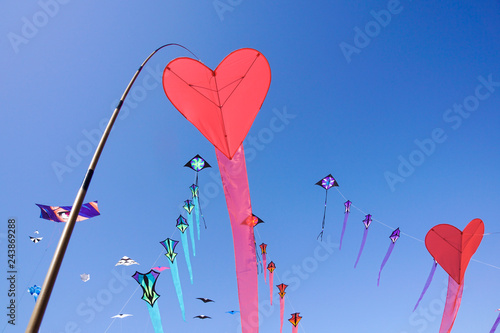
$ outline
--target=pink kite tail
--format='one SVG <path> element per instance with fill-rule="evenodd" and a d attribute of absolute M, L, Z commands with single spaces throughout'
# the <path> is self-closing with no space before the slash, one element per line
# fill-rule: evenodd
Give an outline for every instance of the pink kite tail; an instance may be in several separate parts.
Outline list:
<path fill-rule="evenodd" d="M 456 316 L 460 306 L 462 297 L 463 289 L 463 284 L 458 284 L 450 275 L 448 283 L 448 289 L 445 307 L 439 333 L 450 333 L 452 329 Z"/>
<path fill-rule="evenodd" d="M 284 297 L 281 297 L 280 300 L 280 323 L 281 321 L 280 328 L 280 333 L 282 333 L 283 324 L 284 314 L 284 305 L 285 305 L 284 301 Z"/>
<path fill-rule="evenodd" d="M 500 313 L 496 320 L 491 330 L 490 329 L 490 333 L 494 333 L 500 322 Z"/>
<path fill-rule="evenodd" d="M 344 234 L 346 227 L 347 219 L 348 221 L 349 212 L 346 212 L 345 215 L 344 219 L 343 226 L 340 239 L 340 243 L 339 250 L 341 250 L 342 244 L 342 242 Z"/>
<path fill-rule="evenodd" d="M 437 265 L 437 261 L 434 260 L 434 262 L 431 271 L 425 284 L 421 294 L 413 310 L 414 311 L 415 311 L 423 297 L 431 283 L 433 278 L 433 276 L 436 270 Z"/>
<path fill-rule="evenodd" d="M 263 262 L 264 278 L 266 283 L 267 270 L 266 267 L 267 267 L 266 258 L 266 253 L 262 253 Z"/>
<path fill-rule="evenodd" d="M 365 230 L 363 236 L 362 242 L 360 248 L 357 259 L 355 263 L 354 267 L 355 269 L 357 265 L 361 255 L 366 241 L 368 230 L 368 228 L 365 228 Z"/>
<path fill-rule="evenodd" d="M 258 333 L 258 291 L 256 258 L 254 232 L 250 197 L 244 152 L 241 145 L 231 160 L 230 160 L 216 148 L 216 153 L 223 185 L 232 229 L 235 257 L 236 272 L 240 310 L 242 333 Z"/>
<path fill-rule="evenodd" d="M 295 326 L 291 325 L 293 326 L 292 329 L 292 333 L 298 333 L 298 326 Z"/>
<path fill-rule="evenodd" d="M 269 275 L 270 289 L 270 303 L 272 306 L 273 294 L 273 277 L 274 273 L 272 272 L 271 271 Z"/>

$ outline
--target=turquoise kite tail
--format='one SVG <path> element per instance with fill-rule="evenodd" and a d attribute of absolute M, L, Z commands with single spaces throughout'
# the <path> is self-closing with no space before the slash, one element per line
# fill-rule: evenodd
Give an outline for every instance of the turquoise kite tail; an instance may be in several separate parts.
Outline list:
<path fill-rule="evenodd" d="M 148 308 L 150 316 L 154 330 L 155 333 L 164 333 L 161 321 L 160 310 L 159 312 L 158 302 L 155 302 L 153 307 L 149 306 L 148 304 Z"/>
<path fill-rule="evenodd" d="M 193 198 L 193 199 L 195 207 L 195 215 L 197 230 L 197 237 L 199 241 L 200 239 L 200 213 L 199 200 L 198 196 L 197 196 Z"/>
<path fill-rule="evenodd" d="M 185 312 L 183 298 L 180 280 L 178 270 L 177 263 L 175 260 L 174 263 L 170 263 L 170 267 L 173 279 L 174 285 L 177 295 L 182 315 L 183 320 L 185 321 Z"/>
<path fill-rule="evenodd" d="M 185 233 L 181 233 L 181 237 L 183 249 L 190 277 L 191 284 L 193 284 L 193 276 L 191 263 L 190 261 L 189 246 L 187 238 L 187 236 Z"/>
<path fill-rule="evenodd" d="M 190 235 L 193 252 L 193 256 L 195 256 L 195 241 L 194 232 L 193 219 L 193 215 L 190 213 L 188 213 L 187 216 L 188 223 L 190 227 L 188 228 L 190 232 Z"/>

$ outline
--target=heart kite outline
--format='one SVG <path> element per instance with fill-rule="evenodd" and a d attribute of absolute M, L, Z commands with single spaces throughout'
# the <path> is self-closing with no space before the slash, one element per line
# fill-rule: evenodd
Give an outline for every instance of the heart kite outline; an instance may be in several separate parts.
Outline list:
<path fill-rule="evenodd" d="M 163 87 L 168 98 L 178 111 L 186 118 L 218 149 L 231 160 L 242 143 L 251 127 L 253 122 L 263 103 L 269 89 L 271 78 L 271 73 L 268 61 L 259 51 L 248 48 L 242 48 L 231 53 L 223 59 L 214 71 L 195 59 L 183 57 L 172 60 L 166 67 L 163 74 Z"/>
<path fill-rule="evenodd" d="M 472 256 L 476 251 L 482 240 L 484 232 L 484 222 L 480 219 L 474 219 L 461 231 L 457 228 L 448 224 L 439 224 L 430 229 L 425 238 L 425 245 L 429 252 L 439 264 L 458 284 L 462 284 L 465 272 Z"/>

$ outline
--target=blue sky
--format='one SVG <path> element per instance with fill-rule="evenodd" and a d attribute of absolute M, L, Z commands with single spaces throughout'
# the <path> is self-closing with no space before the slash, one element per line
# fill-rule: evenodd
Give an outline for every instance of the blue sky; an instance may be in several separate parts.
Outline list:
<path fill-rule="evenodd" d="M 500 94 L 498 1 L 431 2 L 411 1 L 292 2 L 239 0 L 126 2 L 110 1 L 43 0 L 24 3 L 4 1 L 0 24 L 2 122 L 1 215 L 5 223 L 0 231 L 5 271 L 7 262 L 6 238 L 8 217 L 17 219 L 17 307 L 15 327 L 6 324 L 5 313 L 1 327 L 4 332 L 24 332 L 35 303 L 26 290 L 35 283 L 41 286 L 64 225 L 40 219 L 35 203 L 71 206 L 88 166 L 98 133 L 107 120 L 136 69 L 153 50 L 166 43 L 182 43 L 213 69 L 229 53 L 244 46 L 260 50 L 270 62 L 272 77 L 269 93 L 244 143 L 253 211 L 266 222 L 256 227 L 256 241 L 268 243 L 268 258 L 276 263 L 275 284 L 287 282 L 285 320 L 295 311 L 303 315 L 298 332 L 388 332 L 395 333 L 438 332 L 448 276 L 440 267 L 417 312 L 411 313 L 433 262 L 423 242 L 428 229 L 443 222 L 463 229 L 474 217 L 483 219 L 487 234 L 500 231 L 497 209 L 500 198 L 499 157 Z M 190 285 L 184 261 L 179 261 L 187 321 L 183 323 L 169 271 L 162 272 L 157 283 L 158 300 L 165 331 L 238 333 L 239 317 L 224 313 L 238 308 L 232 236 L 213 146 L 170 104 L 160 83 L 163 69 L 172 58 L 191 55 L 181 48 L 168 47 L 153 57 L 139 77 L 109 137 L 85 201 L 99 200 L 101 215 L 76 226 L 39 332 L 152 332 L 151 321 L 132 274 L 167 263 L 160 241 L 168 237 L 180 239 L 175 224 L 182 202 L 189 198 L 194 173 L 182 165 L 198 153 L 214 167 L 199 173 L 206 223 L 193 260 L 194 284 Z M 500 306 L 496 285 L 499 277 L 498 234 L 486 235 L 467 269 L 463 301 L 454 326 L 453 333 L 489 332 Z M 345 200 L 335 188 L 329 192 L 324 242 L 316 242 L 323 216 L 324 190 L 313 184 L 330 173 L 338 180 L 340 192 L 361 210 L 352 209 L 342 247 L 338 249 Z M 279 329 L 279 301 L 269 305 L 269 288 L 259 275 L 260 333 L 275 332 Z M 398 226 L 403 233 L 383 271 L 379 288 L 376 284 L 378 270 L 389 245 L 388 235 Z M 353 269 L 363 233 L 364 212 L 376 219 L 370 228 L 365 249 L 357 268 Z M 139 261 L 140 266 L 113 266 L 124 255 Z M 9 301 L 7 279 L 0 283 L 4 310 Z M 44 239 L 38 244 L 28 241 L 36 229 Z M 120 321 L 109 318 L 120 312 L 134 315 Z M 211 297 L 216 303 L 202 304 L 195 297 Z M 202 313 L 214 319 L 201 321 L 191 318 Z M 91 280 L 83 284 L 81 273 L 90 273 Z M 284 333 L 292 330 L 285 321 Z"/>

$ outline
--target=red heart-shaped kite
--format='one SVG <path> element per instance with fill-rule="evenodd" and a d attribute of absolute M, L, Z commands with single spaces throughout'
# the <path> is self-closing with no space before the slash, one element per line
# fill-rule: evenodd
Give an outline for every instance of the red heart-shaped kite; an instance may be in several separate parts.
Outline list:
<path fill-rule="evenodd" d="M 259 52 L 253 49 L 246 48 L 232 52 L 220 63 L 214 71 L 198 61 L 188 58 L 177 58 L 170 62 L 166 67 L 163 74 L 163 85 L 166 95 L 175 107 L 217 148 L 226 156 L 231 159 L 245 138 L 265 98 L 270 85 L 271 75 L 269 64 L 264 56 Z"/>
<path fill-rule="evenodd" d="M 425 238 L 426 247 L 433 257 L 439 264 L 458 284 L 462 283 L 466 269 L 472 256 L 476 251 L 482 240 L 484 232 L 484 225 L 481 219 L 474 219 L 466 226 L 463 232 L 451 225 L 445 224 L 441 224 L 434 227 L 428 232 Z"/>

